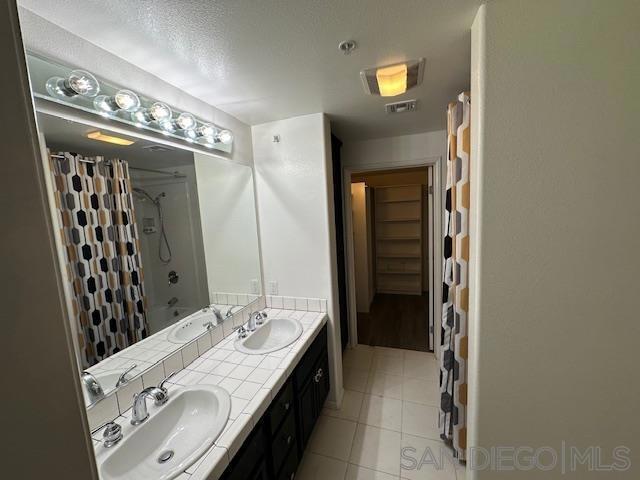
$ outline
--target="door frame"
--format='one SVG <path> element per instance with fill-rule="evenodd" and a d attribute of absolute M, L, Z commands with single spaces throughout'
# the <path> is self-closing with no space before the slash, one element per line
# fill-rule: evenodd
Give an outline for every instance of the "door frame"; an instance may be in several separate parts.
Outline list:
<path fill-rule="evenodd" d="M 438 326 L 442 317 L 442 264 L 443 258 L 442 241 L 444 192 L 444 181 L 443 176 L 446 172 L 443 166 L 443 156 L 438 156 L 421 158 L 399 165 L 393 162 L 384 163 L 366 164 L 355 166 L 344 166 L 342 187 L 343 193 L 343 210 L 345 253 L 345 260 L 346 264 L 349 323 L 349 348 L 354 348 L 358 343 L 357 318 L 355 283 L 355 273 L 351 195 L 351 174 L 371 171 L 392 170 L 420 167 L 432 167 L 433 189 L 433 221 L 430 226 L 433 232 L 433 245 L 429 262 L 434 267 L 429 269 L 431 276 L 429 280 L 430 290 L 429 294 L 430 298 L 429 304 L 434 326 L 434 354 L 439 358 L 439 350 L 441 330 Z"/>

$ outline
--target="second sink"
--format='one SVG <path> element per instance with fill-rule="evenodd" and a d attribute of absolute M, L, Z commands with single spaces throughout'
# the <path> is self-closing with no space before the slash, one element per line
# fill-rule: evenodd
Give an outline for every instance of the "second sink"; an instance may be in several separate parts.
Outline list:
<path fill-rule="evenodd" d="M 303 330 L 302 324 L 297 320 L 289 318 L 274 318 L 267 321 L 261 326 L 245 338 L 240 338 L 235 341 L 234 345 L 237 351 L 247 354 L 266 354 L 283 348 L 289 345 L 299 338 Z"/>

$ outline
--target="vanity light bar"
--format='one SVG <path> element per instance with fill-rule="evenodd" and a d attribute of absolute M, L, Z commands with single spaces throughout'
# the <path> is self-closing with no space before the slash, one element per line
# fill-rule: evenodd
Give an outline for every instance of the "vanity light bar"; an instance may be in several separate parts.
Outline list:
<path fill-rule="evenodd" d="M 229 146 L 233 141 L 233 133 L 226 129 L 222 129 L 210 123 L 199 121 L 192 113 L 184 112 L 174 115 L 170 107 L 162 102 L 154 101 L 147 106 L 143 105 L 138 95 L 129 89 L 119 89 L 113 96 L 100 94 L 100 83 L 91 73 L 84 70 L 74 70 L 65 78 L 55 76 L 48 79 L 45 85 L 46 92 L 52 97 L 66 101 L 72 101 L 78 98 L 93 99 L 93 109 L 99 114 L 109 118 L 117 118 L 118 113 L 123 112 L 137 127 L 150 126 L 157 126 L 154 130 L 167 134 L 182 135 L 187 142 L 197 142 L 212 149 L 218 142 Z"/>

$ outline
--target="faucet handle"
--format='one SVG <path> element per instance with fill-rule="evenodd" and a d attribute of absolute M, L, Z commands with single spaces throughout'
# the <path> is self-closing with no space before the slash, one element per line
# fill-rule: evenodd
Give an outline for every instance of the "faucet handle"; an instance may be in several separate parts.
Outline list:
<path fill-rule="evenodd" d="M 129 381 L 126 379 L 126 375 L 131 372 L 131 371 L 137 367 L 137 364 L 133 364 L 133 365 L 126 369 L 119 377 L 116 384 L 116 388 L 122 385 L 127 383 Z"/>
<path fill-rule="evenodd" d="M 263 312 L 258 312 L 255 314 L 256 322 L 257 325 L 262 325 L 267 317 L 268 316 L 266 312 L 262 311 Z"/>
<path fill-rule="evenodd" d="M 234 327 L 233 330 L 238 332 L 238 338 L 246 338 L 247 336 L 247 331 L 244 325 L 239 325 L 241 326 Z"/>
<path fill-rule="evenodd" d="M 167 381 L 179 372 L 177 371 L 173 371 L 167 376 L 158 384 L 158 388 L 161 390 L 166 394 L 167 394 L 167 388 L 164 386 Z"/>
<path fill-rule="evenodd" d="M 123 437 L 122 431 L 122 427 L 118 424 L 112 421 L 106 424 L 103 434 L 103 442 L 105 447 L 109 448 L 119 442 Z"/>

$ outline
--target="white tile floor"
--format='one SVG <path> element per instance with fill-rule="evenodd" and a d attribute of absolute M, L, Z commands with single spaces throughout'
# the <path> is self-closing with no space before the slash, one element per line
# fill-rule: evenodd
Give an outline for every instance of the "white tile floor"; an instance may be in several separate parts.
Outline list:
<path fill-rule="evenodd" d="M 437 363 L 433 354 L 414 351 L 359 345 L 356 349 L 346 350 L 343 361 L 345 394 L 341 410 L 324 409 L 311 437 L 297 475 L 302 480 L 465 480 L 464 468 L 451 458 L 450 449 L 441 442 L 437 425 L 439 392 Z M 401 458 L 402 447 L 410 447 L 415 450 L 405 450 L 405 458 Z M 432 453 L 435 457 L 423 457 L 424 452 Z M 442 463 L 439 455 L 442 450 L 444 457 Z M 433 465 L 434 458 L 440 468 Z"/>

